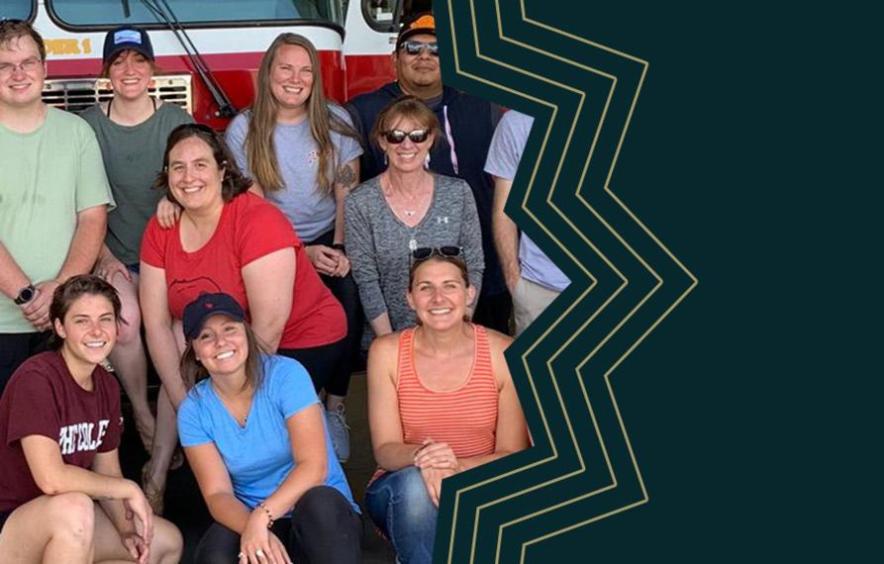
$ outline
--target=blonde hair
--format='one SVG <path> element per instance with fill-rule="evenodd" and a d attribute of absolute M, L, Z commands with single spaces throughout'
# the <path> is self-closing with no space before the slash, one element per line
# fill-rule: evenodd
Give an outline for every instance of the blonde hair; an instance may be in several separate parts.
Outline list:
<path fill-rule="evenodd" d="M 271 88 L 271 76 L 275 59 L 280 48 L 285 45 L 301 47 L 308 53 L 314 77 L 311 93 L 306 103 L 311 134 L 319 149 L 319 164 L 316 181 L 321 194 L 332 194 L 334 177 L 337 167 L 335 151 L 331 138 L 332 131 L 358 139 L 358 133 L 346 123 L 331 112 L 324 93 L 319 61 L 316 48 L 306 37 L 292 33 L 281 33 L 272 43 L 263 57 L 258 73 L 257 81 L 258 85 L 255 101 L 252 105 L 245 145 L 247 160 L 253 177 L 268 192 L 278 191 L 285 188 L 276 155 L 273 139 L 279 107 Z"/>

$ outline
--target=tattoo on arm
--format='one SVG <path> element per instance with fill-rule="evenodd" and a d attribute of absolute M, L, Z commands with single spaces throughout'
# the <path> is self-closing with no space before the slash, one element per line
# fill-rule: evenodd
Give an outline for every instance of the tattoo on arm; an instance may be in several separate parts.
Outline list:
<path fill-rule="evenodd" d="M 344 164 L 337 169 L 336 174 L 335 183 L 340 187 L 345 188 L 349 188 L 357 181 L 356 175 L 352 167 L 348 164 Z"/>

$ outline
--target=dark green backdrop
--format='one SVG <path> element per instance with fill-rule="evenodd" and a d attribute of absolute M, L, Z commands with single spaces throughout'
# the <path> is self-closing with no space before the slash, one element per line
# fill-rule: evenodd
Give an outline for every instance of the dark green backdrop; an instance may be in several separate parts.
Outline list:
<path fill-rule="evenodd" d="M 437 562 L 860 561 L 880 559 L 879 479 L 881 362 L 874 357 L 881 340 L 878 274 L 882 177 L 875 164 L 881 161 L 880 15 L 858 6 L 692 5 L 543 1 L 436 1 L 445 82 L 537 117 L 507 211 L 570 275 L 573 285 L 510 350 L 509 358 L 536 444 L 532 449 L 446 482 L 435 555 Z"/>

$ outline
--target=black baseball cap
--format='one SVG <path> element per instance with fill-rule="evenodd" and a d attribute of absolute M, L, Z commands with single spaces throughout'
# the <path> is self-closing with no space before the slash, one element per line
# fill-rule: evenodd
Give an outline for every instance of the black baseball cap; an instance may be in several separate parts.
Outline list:
<path fill-rule="evenodd" d="M 436 35 L 436 29 L 434 16 L 431 12 L 415 13 L 403 20 L 397 40 L 396 46 L 397 50 L 401 47 L 402 43 L 412 36 L 419 34 L 425 34 Z"/>
<path fill-rule="evenodd" d="M 107 64 L 111 61 L 121 52 L 127 50 L 132 50 L 138 52 L 151 61 L 155 60 L 153 48 L 149 37 L 146 31 L 129 25 L 116 28 L 108 32 L 105 38 L 103 49 L 103 63 Z"/>
<path fill-rule="evenodd" d="M 198 335 L 207 319 L 215 314 L 223 314 L 236 321 L 241 322 L 245 320 L 245 315 L 243 309 L 235 299 L 226 293 L 203 293 L 198 298 L 187 305 L 184 310 L 183 319 L 183 331 L 187 340 L 192 340 Z"/>

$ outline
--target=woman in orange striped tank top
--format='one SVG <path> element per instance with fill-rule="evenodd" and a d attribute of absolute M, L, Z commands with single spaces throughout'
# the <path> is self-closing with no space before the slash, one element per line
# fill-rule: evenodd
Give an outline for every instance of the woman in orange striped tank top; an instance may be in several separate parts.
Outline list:
<path fill-rule="evenodd" d="M 374 456 L 380 467 L 367 490 L 365 505 L 374 522 L 391 541 L 400 563 L 431 563 L 438 505 L 443 478 L 528 447 L 526 424 L 503 353 L 511 341 L 509 337 L 469 322 L 467 306 L 474 299 L 475 289 L 469 285 L 467 269 L 458 246 L 437 249 L 421 248 L 414 251 L 407 300 L 416 313 L 419 326 L 378 338 L 373 342 L 368 358 L 369 418 Z"/>

